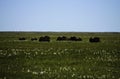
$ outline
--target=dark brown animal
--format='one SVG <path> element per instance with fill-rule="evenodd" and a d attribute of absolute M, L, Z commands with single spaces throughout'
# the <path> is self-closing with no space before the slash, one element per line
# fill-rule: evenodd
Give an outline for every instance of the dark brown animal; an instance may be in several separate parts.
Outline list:
<path fill-rule="evenodd" d="M 70 37 L 69 40 L 72 41 L 82 41 L 82 39 L 80 38 L 78 38 L 74 36 L 72 37 Z"/>
<path fill-rule="evenodd" d="M 90 37 L 89 42 L 92 42 L 90 43 L 95 42 L 100 42 L 100 38 L 98 37 Z"/>
<path fill-rule="evenodd" d="M 31 38 L 31 41 L 36 41 L 38 39 L 36 38 Z"/>
<path fill-rule="evenodd" d="M 20 37 L 19 40 L 26 40 L 26 38 L 24 37 Z"/>
<path fill-rule="evenodd" d="M 67 40 L 67 37 L 63 36 L 61 37 L 57 37 L 57 41 L 63 41 Z"/>
<path fill-rule="evenodd" d="M 48 36 L 43 36 L 39 38 L 39 41 L 42 42 L 42 41 L 45 42 L 50 42 L 50 37 Z"/>

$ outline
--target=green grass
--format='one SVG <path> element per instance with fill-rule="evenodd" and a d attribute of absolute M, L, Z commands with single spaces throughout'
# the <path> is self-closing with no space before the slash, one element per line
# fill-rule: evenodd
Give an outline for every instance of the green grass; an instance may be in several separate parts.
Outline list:
<path fill-rule="evenodd" d="M 1 32 L 0 35 L 0 79 L 120 79 L 120 33 L 88 33 L 62 32 Z M 66 41 L 60 42 L 56 41 L 57 36 L 68 36 L 66 37 L 75 36 L 80 37 L 84 40 L 83 41 L 77 42 Z M 51 42 L 47 42 L 31 41 L 30 38 L 35 37 L 39 38 L 40 36 L 44 36 L 47 35 L 51 37 Z M 90 44 L 89 39 L 91 36 L 95 36 L 100 37 L 101 41 L 100 43 L 91 43 Z M 19 41 L 18 38 L 20 37 L 25 37 L 28 39 L 25 41 Z"/>

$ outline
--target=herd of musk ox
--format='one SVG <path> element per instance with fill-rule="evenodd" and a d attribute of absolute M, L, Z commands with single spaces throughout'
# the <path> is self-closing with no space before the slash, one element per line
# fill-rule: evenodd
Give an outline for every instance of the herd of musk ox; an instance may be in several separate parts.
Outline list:
<path fill-rule="evenodd" d="M 80 38 L 73 36 L 69 38 L 68 38 L 65 36 L 59 36 L 61 37 L 57 37 L 56 41 L 82 41 L 82 38 L 78 37 Z M 50 42 L 50 37 L 48 36 L 41 36 L 39 39 L 40 42 Z M 100 38 L 98 37 L 91 37 L 89 38 L 89 42 L 92 42 L 90 43 L 95 42 L 100 42 Z M 39 40 L 35 37 L 30 39 L 32 40 L 30 41 L 35 41 Z M 21 37 L 21 38 L 18 39 L 20 40 L 26 40 L 26 38 L 25 37 Z"/>

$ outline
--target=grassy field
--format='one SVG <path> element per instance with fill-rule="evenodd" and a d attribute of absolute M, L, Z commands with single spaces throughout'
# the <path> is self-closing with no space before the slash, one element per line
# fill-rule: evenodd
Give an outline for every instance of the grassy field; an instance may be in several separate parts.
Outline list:
<path fill-rule="evenodd" d="M 0 32 L 0 79 L 120 79 L 120 33 L 92 33 L 62 32 Z M 82 39 L 82 41 L 72 42 L 74 41 L 61 41 L 59 42 L 55 39 L 59 36 L 64 36 L 69 37 L 74 36 L 83 38 Z M 29 40 L 33 37 L 39 38 L 40 36 L 44 36 L 47 35 L 51 37 L 51 41 L 49 42 L 45 42 L 33 41 Z M 89 38 L 93 36 L 94 37 L 95 36 L 100 37 L 101 42 L 97 43 L 91 43 L 89 42 Z M 19 37 L 23 37 L 28 38 L 24 41 L 17 40 L 19 39 Z"/>

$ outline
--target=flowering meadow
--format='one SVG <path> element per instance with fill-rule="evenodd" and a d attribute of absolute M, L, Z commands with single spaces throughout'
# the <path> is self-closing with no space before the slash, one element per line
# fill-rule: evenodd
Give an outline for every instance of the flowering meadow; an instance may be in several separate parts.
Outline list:
<path fill-rule="evenodd" d="M 0 79 L 120 79 L 120 33 L 77 33 L 71 32 L 66 33 L 62 32 L 58 33 L 52 32 L 1 32 L 0 35 Z M 68 37 L 73 36 L 81 37 L 83 41 L 56 41 L 57 36 L 63 36 L 63 35 Z M 32 41 L 29 39 L 33 37 L 39 38 L 41 36 L 45 36 L 43 35 L 47 35 L 51 37 L 51 38 L 50 42 L 39 42 L 38 40 Z M 100 37 L 100 42 L 96 43 L 91 43 L 89 42 L 89 38 L 95 36 Z M 27 39 L 25 40 L 18 40 L 19 37 L 24 37 Z"/>

